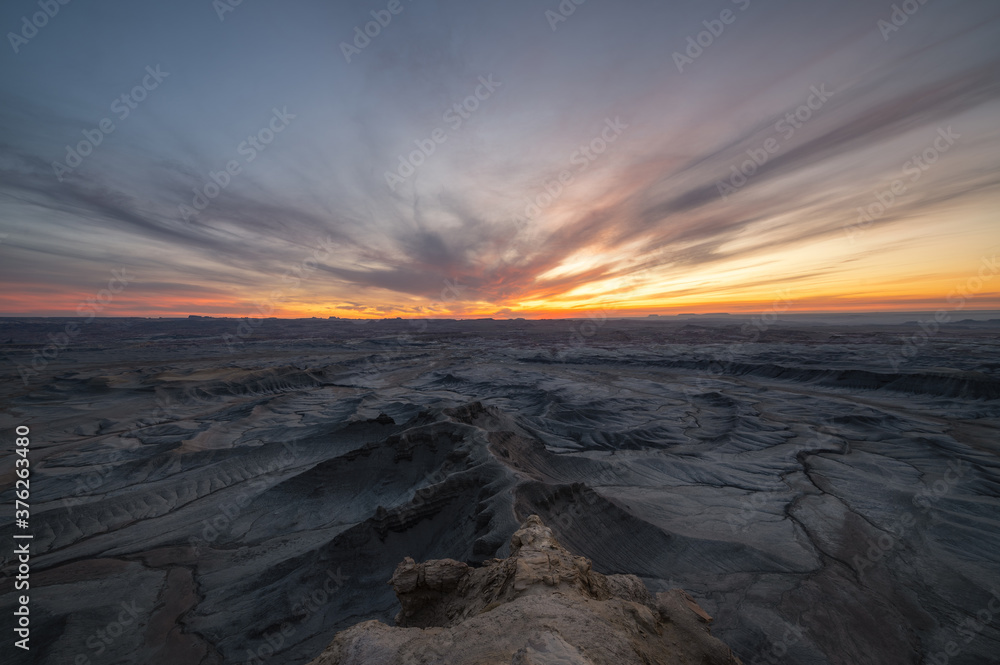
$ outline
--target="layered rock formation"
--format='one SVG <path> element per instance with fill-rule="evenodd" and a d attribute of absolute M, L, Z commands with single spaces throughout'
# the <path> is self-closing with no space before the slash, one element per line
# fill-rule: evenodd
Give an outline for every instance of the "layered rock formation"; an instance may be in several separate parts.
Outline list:
<path fill-rule="evenodd" d="M 494 559 L 477 568 L 449 558 L 418 563 L 408 557 L 398 566 L 390 582 L 402 607 L 394 628 L 376 620 L 360 623 L 338 634 L 330 646 L 310 665 L 363 665 L 436 663 L 442 665 L 665 665 L 688 663 L 704 665 L 740 665 L 729 648 L 709 633 L 711 618 L 686 592 L 676 588 L 652 596 L 641 580 L 633 575 L 603 575 L 591 569 L 591 561 L 564 549 L 537 515 L 531 515 L 511 539 L 511 555 L 505 559 Z"/>

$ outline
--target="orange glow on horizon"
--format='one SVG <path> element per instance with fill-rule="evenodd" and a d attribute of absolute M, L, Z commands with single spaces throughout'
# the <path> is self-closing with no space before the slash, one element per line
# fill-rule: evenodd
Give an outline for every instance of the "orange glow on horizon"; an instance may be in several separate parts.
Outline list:
<path fill-rule="evenodd" d="M 426 308 L 382 307 L 359 310 L 327 306 L 287 305 L 273 304 L 273 310 L 262 315 L 281 319 L 316 318 L 369 319 L 399 318 L 410 319 L 434 318 L 443 319 L 516 318 L 535 319 L 574 318 L 595 314 L 614 317 L 646 317 L 653 314 L 667 317 L 679 314 L 755 314 L 768 311 L 795 313 L 858 313 L 943 311 L 959 313 L 964 310 L 1000 310 L 1000 292 L 969 294 L 964 299 L 959 292 L 953 291 L 950 302 L 947 294 L 926 295 L 911 293 L 855 296 L 833 295 L 796 298 L 792 289 L 787 295 L 729 300 L 681 299 L 631 305 L 626 302 L 587 304 L 569 306 L 558 298 L 519 307 L 510 304 L 502 307 L 487 303 L 465 303 L 461 306 Z M 135 296 L 116 298 L 103 306 L 95 295 L 79 293 L 52 294 L 45 296 L 46 310 L 38 309 L 40 298 L 14 295 L 8 290 L 0 299 L 0 316 L 72 316 L 182 318 L 192 315 L 227 318 L 259 317 L 263 314 L 256 305 L 221 298 L 172 296 L 147 302 Z"/>
<path fill-rule="evenodd" d="M 179 284 L 164 294 L 162 282 L 135 280 L 113 293 L 107 281 L 93 290 L 62 290 L 50 284 L 4 284 L 0 296 L 0 316 L 185 317 L 191 315 L 241 318 L 245 317 L 378 319 L 387 318 L 573 318 L 597 312 L 608 316 L 643 317 L 650 315 L 725 313 L 750 315 L 767 311 L 792 312 L 858 312 L 1000 310 L 1000 268 L 992 255 L 943 253 L 930 242 L 914 255 L 914 249 L 867 254 L 844 261 L 834 252 L 841 247 L 822 247 L 697 266 L 689 270 L 653 267 L 637 272 L 610 263 L 607 252 L 593 265 L 584 254 L 512 288 L 512 292 L 495 301 L 464 285 L 451 301 L 443 288 L 441 302 L 373 287 L 346 300 L 341 294 L 323 293 L 324 284 L 314 282 L 286 292 L 265 281 L 264 287 L 228 286 L 224 288 Z M 456 278 L 455 284 L 475 283 L 496 286 L 496 280 L 475 274 Z"/>

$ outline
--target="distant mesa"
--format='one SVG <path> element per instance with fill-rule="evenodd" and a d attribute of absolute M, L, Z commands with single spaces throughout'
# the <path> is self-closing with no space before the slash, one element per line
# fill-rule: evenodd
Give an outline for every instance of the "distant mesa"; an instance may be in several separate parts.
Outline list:
<path fill-rule="evenodd" d="M 676 318 L 680 319 L 689 318 L 702 318 L 725 317 L 731 317 L 732 315 L 728 313 L 724 312 L 718 312 L 714 313 L 685 313 L 677 314 Z"/>
<path fill-rule="evenodd" d="M 684 590 L 674 589 L 653 595 L 635 575 L 603 575 L 592 570 L 590 559 L 574 555 L 561 546 L 537 515 L 531 515 L 511 538 L 511 555 L 505 559 L 491 559 L 478 569 L 450 558 L 419 563 L 408 557 L 398 565 L 390 581 L 401 606 L 394 628 L 376 620 L 362 622 L 338 634 L 324 652 L 309 665 L 415 665 L 422 662 L 440 665 L 657 665 L 742 665 L 728 647 L 710 634 L 708 624 L 713 620 Z"/>

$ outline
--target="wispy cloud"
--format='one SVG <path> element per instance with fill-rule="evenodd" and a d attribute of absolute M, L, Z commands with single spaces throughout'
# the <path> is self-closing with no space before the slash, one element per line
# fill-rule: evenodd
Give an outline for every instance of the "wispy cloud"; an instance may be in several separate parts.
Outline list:
<path fill-rule="evenodd" d="M 3 64 L 11 72 L 0 117 L 0 183 L 6 312 L 58 313 L 82 284 L 99 281 L 110 264 L 127 264 L 142 274 L 118 306 L 124 312 L 243 313 L 326 238 L 334 248 L 279 313 L 441 313 L 538 312 L 601 306 L 686 307 L 757 300 L 765 290 L 797 284 L 814 303 L 851 297 L 854 282 L 864 279 L 871 303 L 934 301 L 898 291 L 910 271 L 940 276 L 921 288 L 940 289 L 984 246 L 983 216 L 998 203 L 999 20 L 988 1 L 931 4 L 888 44 L 876 28 L 879 9 L 862 2 L 841 3 L 818 19 L 791 4 L 750 10 L 683 76 L 671 65 L 670 52 L 708 16 L 704 7 L 680 8 L 640 2 L 594 4 L 553 33 L 531 2 L 479 9 L 456 3 L 410 6 L 350 65 L 331 55 L 362 15 L 351 9 L 306 2 L 299 10 L 248 6 L 222 24 L 192 4 L 157 10 L 164 27 L 141 27 L 127 3 L 111 2 L 103 18 L 83 9 L 65 15 L 45 36 Z M 76 170 L 58 180 L 52 164 L 108 113 L 107 106 L 148 62 L 165 61 L 172 76 Z M 962 139 L 852 245 L 843 232 L 881 184 L 891 182 L 940 127 L 951 126 Z M 446 122 L 446 113 L 474 93 L 479 77 L 491 74 L 504 84 L 426 157 L 398 190 L 386 188 L 384 173 Z M 178 209 L 234 158 L 243 167 L 201 213 L 186 220 Z M 297 120 L 250 160 L 238 148 L 264 126 L 272 108 L 288 106 Z M 598 136 L 606 117 L 625 117 L 630 128 L 582 169 L 573 157 Z M 773 151 L 725 198 L 719 185 L 769 141 Z M 566 171 L 573 177 L 537 216 L 525 222 L 522 211 Z M 934 224 L 947 228 L 949 253 L 920 268 Z M 803 122 L 802 106 L 818 85 L 831 93 Z M 188 51 L 170 35 L 185 25 L 193 45 Z M 441 295 L 446 282 L 462 284 L 460 294 Z M 32 302 L 22 294 L 48 293 Z"/>

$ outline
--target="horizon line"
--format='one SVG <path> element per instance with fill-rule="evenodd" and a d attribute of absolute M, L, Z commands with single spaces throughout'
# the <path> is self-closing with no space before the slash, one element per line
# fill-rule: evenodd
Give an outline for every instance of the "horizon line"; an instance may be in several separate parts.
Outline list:
<path fill-rule="evenodd" d="M 632 319 L 637 320 L 660 319 L 674 319 L 684 317 L 710 318 L 715 317 L 739 317 L 752 316 L 760 312 L 687 312 L 660 314 L 615 315 L 607 310 L 584 310 L 578 315 L 563 315 L 542 317 L 520 316 L 405 316 L 363 317 L 309 316 L 287 317 L 278 316 L 181 314 L 161 316 L 144 315 L 84 316 L 76 315 L 8 314 L 0 313 L 0 319 L 108 319 L 181 320 L 229 320 L 256 319 L 290 321 L 316 320 L 325 321 L 389 321 L 404 320 L 477 321 L 519 321 L 572 320 L 582 318 L 594 318 L 594 314 L 600 314 L 609 319 Z M 939 309 L 900 310 L 804 310 L 781 312 L 779 318 L 801 316 L 883 316 L 888 315 L 901 316 L 909 314 L 925 314 L 935 312 Z M 972 314 L 1000 316 L 1000 309 L 981 309 L 983 310 L 950 311 L 955 315 L 963 314 L 965 319 Z"/>

